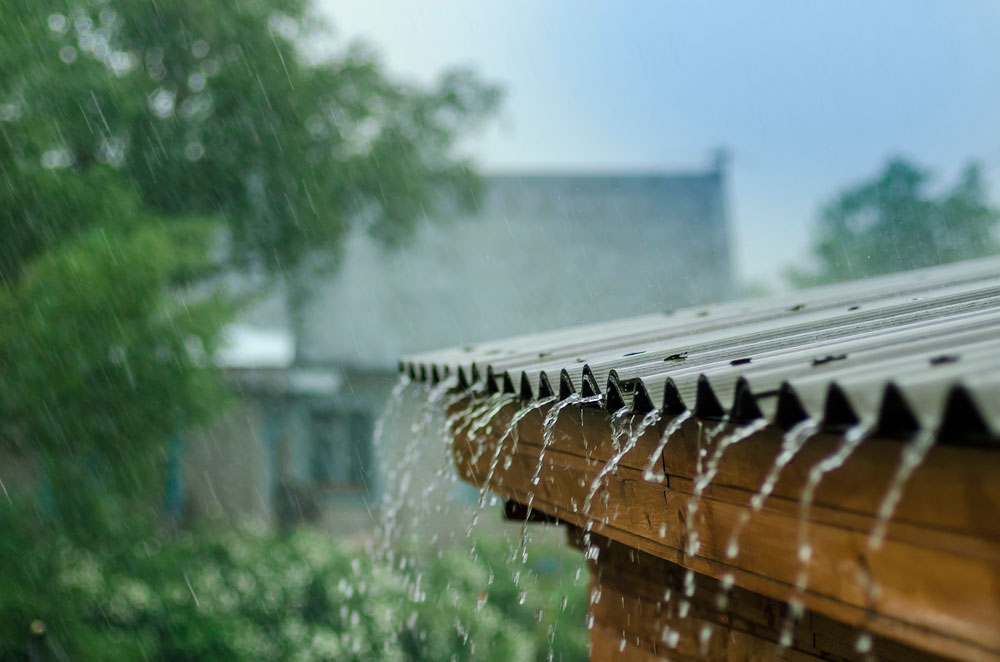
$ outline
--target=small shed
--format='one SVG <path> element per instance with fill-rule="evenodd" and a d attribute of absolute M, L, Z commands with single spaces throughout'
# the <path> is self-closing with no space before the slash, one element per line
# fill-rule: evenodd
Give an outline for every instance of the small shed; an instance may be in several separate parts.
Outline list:
<path fill-rule="evenodd" d="M 591 569 L 590 614 L 591 659 L 850 660 L 1000 660 L 1000 259 L 993 258 L 829 286 L 772 298 L 680 310 L 430 353 L 405 359 L 399 367 L 413 379 L 444 384 L 468 396 L 456 409 L 497 412 L 490 425 L 455 424 L 454 460 L 462 478 L 504 497 L 508 517 L 562 523 L 571 543 L 583 549 Z"/>

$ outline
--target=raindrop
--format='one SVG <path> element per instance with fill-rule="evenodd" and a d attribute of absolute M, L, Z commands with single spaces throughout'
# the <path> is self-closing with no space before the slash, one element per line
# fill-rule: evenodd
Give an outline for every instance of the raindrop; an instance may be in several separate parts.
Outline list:
<path fill-rule="evenodd" d="M 75 48 L 71 46 L 63 46 L 59 51 L 59 56 L 62 61 L 67 64 L 74 62 L 77 58 L 77 52 Z"/>
<path fill-rule="evenodd" d="M 117 21 L 117 12 L 110 8 L 107 7 L 102 9 L 99 15 L 99 20 L 102 26 L 113 26 Z"/>
<path fill-rule="evenodd" d="M 306 119 L 306 127 L 310 134 L 316 137 L 321 137 L 326 133 L 327 125 L 319 115 L 313 114 Z"/>
<path fill-rule="evenodd" d="M 175 94 L 172 92 L 163 88 L 159 88 L 149 96 L 149 104 L 154 113 L 159 117 L 165 119 L 170 117 L 174 113 L 175 99 Z"/>
<path fill-rule="evenodd" d="M 204 74 L 200 72 L 196 72 L 189 75 L 188 80 L 188 86 L 191 91 L 196 92 L 200 92 L 205 88 L 206 78 Z"/>
<path fill-rule="evenodd" d="M 147 72 L 150 78 L 157 81 L 162 80 L 166 74 L 166 68 L 159 62 L 153 62 L 148 65 Z"/>
<path fill-rule="evenodd" d="M 125 348 L 121 346 L 114 346 L 109 349 L 109 359 L 112 363 L 116 364 L 120 364 L 124 363 L 126 355 Z"/>
<path fill-rule="evenodd" d="M 133 53 L 120 51 L 116 51 L 109 56 L 107 62 L 109 67 L 115 75 L 123 75 L 129 72 L 137 65 L 139 60 L 138 56 Z"/>
<path fill-rule="evenodd" d="M 49 150 L 43 153 L 41 160 L 43 167 L 50 169 L 56 169 L 68 167 L 73 164 L 73 158 L 69 151 L 64 148 L 60 149 Z"/>
<path fill-rule="evenodd" d="M 80 12 L 74 13 L 74 25 L 78 33 L 88 33 L 92 28 L 92 23 L 91 19 Z"/>
<path fill-rule="evenodd" d="M 23 112 L 21 104 L 17 102 L 10 102 L 8 103 L 0 104 L 0 121 L 11 122 L 9 121 L 14 121 L 20 118 Z"/>
<path fill-rule="evenodd" d="M 61 35 L 65 33 L 68 29 L 68 20 L 63 14 L 55 13 L 48 16 L 48 25 L 51 30 Z"/>
<path fill-rule="evenodd" d="M 199 161 L 204 155 L 205 151 L 203 145 L 197 141 L 192 141 L 185 146 L 185 155 L 188 160 L 193 161 Z"/>
<path fill-rule="evenodd" d="M 204 57 L 208 54 L 209 50 L 209 46 L 207 42 L 203 40 L 198 40 L 193 43 L 191 51 L 194 56 L 199 59 Z"/>

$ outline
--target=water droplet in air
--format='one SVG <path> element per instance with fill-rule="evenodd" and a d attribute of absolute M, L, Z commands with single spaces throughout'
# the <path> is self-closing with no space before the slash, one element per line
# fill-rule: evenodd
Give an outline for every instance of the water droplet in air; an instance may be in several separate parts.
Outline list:
<path fill-rule="evenodd" d="M 204 74 L 199 72 L 196 72 L 189 75 L 188 80 L 188 86 L 191 91 L 196 92 L 200 92 L 204 89 L 206 82 L 206 78 Z"/>
<path fill-rule="evenodd" d="M 188 160 L 193 161 L 198 161 L 204 156 L 205 152 L 203 145 L 199 141 L 194 141 L 187 144 L 185 148 L 185 155 Z"/>
<path fill-rule="evenodd" d="M 48 27 L 54 32 L 61 34 L 65 33 L 68 28 L 68 22 L 67 17 L 61 14 L 55 13 L 48 16 Z"/>

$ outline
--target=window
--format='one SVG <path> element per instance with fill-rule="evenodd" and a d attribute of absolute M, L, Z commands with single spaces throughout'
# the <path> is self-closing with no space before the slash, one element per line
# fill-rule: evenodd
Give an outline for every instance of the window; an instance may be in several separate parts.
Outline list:
<path fill-rule="evenodd" d="M 371 452 L 370 441 L 373 427 L 371 417 L 365 412 L 315 409 L 310 413 L 310 480 L 320 492 L 344 493 L 365 492 L 368 488 L 368 482 L 371 465 Z"/>

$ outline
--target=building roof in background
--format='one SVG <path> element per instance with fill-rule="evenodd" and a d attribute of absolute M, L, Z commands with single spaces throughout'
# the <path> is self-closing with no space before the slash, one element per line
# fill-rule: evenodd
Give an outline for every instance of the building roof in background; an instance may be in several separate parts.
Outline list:
<path fill-rule="evenodd" d="M 700 173 L 668 175 L 511 175 L 487 177 L 479 214 L 449 222 L 424 224 L 412 243 L 395 252 L 386 252 L 365 235 L 349 237 L 343 261 L 336 275 L 316 284 L 315 297 L 307 311 L 300 355 L 305 362 L 361 365 L 393 369 L 400 355 L 450 344 L 467 344 L 529 330 L 538 331 L 718 300 L 733 296 L 729 241 L 724 200 L 724 176 L 720 166 Z M 271 320 L 284 316 L 280 305 L 273 305 L 260 316 Z"/>
<path fill-rule="evenodd" d="M 216 365 L 226 368 L 286 368 L 292 365 L 295 355 L 294 339 L 289 332 L 280 329 L 255 327 L 244 324 L 231 324 L 223 330 L 221 345 L 213 357 Z"/>
<path fill-rule="evenodd" d="M 661 408 L 671 415 L 689 409 L 699 418 L 745 422 L 763 417 L 786 429 L 811 416 L 829 430 L 842 430 L 861 423 L 887 436 L 906 436 L 925 429 L 939 431 L 946 440 L 1000 440 L 1000 258 L 990 258 L 801 291 L 785 296 L 699 307 L 434 352 L 407 358 L 400 366 L 415 378 L 434 381 L 456 374 L 460 386 L 514 392 L 527 399 L 553 394 L 565 399 L 572 393 L 605 395 L 604 405 L 613 410 L 627 405 L 639 413 Z"/>

